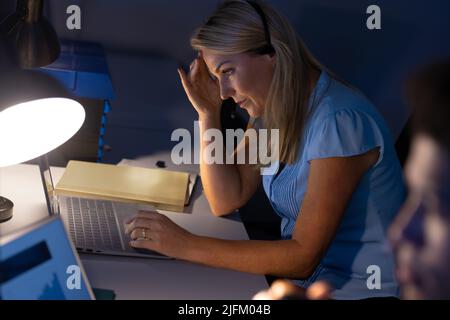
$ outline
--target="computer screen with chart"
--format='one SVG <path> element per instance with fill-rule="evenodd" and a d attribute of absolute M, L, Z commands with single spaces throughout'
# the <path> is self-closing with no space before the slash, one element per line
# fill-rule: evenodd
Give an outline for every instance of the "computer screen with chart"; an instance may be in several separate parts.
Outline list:
<path fill-rule="evenodd" d="M 93 294 L 77 255 L 67 236 L 61 219 L 57 216 L 47 218 L 36 224 L 5 237 L 0 240 L 0 300 L 89 300 L 93 298 Z"/>

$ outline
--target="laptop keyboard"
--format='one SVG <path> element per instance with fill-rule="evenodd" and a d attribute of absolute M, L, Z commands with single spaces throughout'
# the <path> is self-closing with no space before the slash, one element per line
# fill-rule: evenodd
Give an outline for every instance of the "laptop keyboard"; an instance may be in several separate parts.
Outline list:
<path fill-rule="evenodd" d="M 112 204 L 110 201 L 93 200 L 78 198 L 65 198 L 68 216 L 69 228 L 70 235 L 76 247 L 86 249 L 123 250 L 122 243 L 120 237 L 120 232 L 118 228 Z"/>

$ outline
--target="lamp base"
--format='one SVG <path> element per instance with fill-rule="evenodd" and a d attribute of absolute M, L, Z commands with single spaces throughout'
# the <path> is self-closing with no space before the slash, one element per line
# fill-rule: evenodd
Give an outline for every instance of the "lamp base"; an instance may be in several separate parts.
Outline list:
<path fill-rule="evenodd" d="M 0 196 L 0 223 L 6 222 L 7 221 L 11 219 L 13 214 L 13 202 L 6 198 Z"/>

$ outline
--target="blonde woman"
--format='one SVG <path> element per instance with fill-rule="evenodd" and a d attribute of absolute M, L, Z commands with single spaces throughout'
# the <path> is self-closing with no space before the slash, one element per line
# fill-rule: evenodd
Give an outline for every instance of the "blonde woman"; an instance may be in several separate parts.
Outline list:
<path fill-rule="evenodd" d="M 385 244 L 386 230 L 404 199 L 405 193 L 401 170 L 387 126 L 370 102 L 359 92 L 336 79 L 321 66 L 308 51 L 288 21 L 268 6 L 256 1 L 233 0 L 224 2 L 196 32 L 191 40 L 192 47 L 200 53 L 192 63 L 190 72 L 178 71 L 188 98 L 199 115 L 201 135 L 210 128 L 220 129 L 220 109 L 222 100 L 231 98 L 249 113 L 250 117 L 260 119 L 266 129 L 279 129 L 279 161 L 273 166 L 281 166 L 275 175 L 261 176 L 257 166 L 246 164 L 209 164 L 201 161 L 200 170 L 204 191 L 213 213 L 217 216 L 223 216 L 239 208 L 247 202 L 261 182 L 274 209 L 282 219 L 281 231 L 283 239 L 278 241 L 230 241 L 194 235 L 176 225 L 164 215 L 152 212 L 141 212 L 127 223 L 126 227 L 132 238 L 131 246 L 155 250 L 173 257 L 216 267 L 292 279 L 296 285 L 307 287 L 315 280 L 325 280 L 333 288 L 332 297 L 338 299 L 351 299 L 398 296 L 398 286 L 394 276 L 393 256 Z M 210 142 L 201 141 L 201 153 Z M 142 239 L 143 230 L 147 237 Z"/>

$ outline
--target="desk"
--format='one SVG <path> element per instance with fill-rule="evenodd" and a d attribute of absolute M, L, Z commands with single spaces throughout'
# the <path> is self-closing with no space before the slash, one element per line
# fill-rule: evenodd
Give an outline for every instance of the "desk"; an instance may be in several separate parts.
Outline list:
<path fill-rule="evenodd" d="M 258 291 L 267 287 L 267 282 L 263 276 L 208 267 L 177 260 L 159 260 L 80 254 L 81 259 L 92 286 L 96 288 L 114 289 L 117 299 L 249 299 Z M 14 215 L 11 220 L 0 225 L 0 234 L 6 234 L 23 226 L 37 221 L 48 214 L 38 167 L 34 165 L 21 164 L 0 169 L 0 194 L 8 198 L 14 202 Z M 165 213 L 176 223 L 190 231 L 199 234 L 237 240 L 249 239 L 242 223 L 231 219 L 214 217 L 211 213 L 207 202 L 203 194 L 200 183 L 196 187 L 193 201 L 187 209 L 192 213 Z M 63 168 L 52 168 L 55 184 L 63 173 Z"/>

